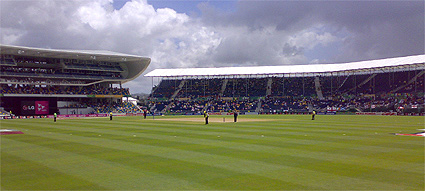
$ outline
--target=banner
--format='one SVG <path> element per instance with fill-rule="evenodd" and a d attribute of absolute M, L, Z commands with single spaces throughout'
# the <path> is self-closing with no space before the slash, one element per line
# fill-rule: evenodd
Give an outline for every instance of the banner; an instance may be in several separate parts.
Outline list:
<path fill-rule="evenodd" d="M 47 101 L 35 101 L 35 114 L 38 115 L 45 115 L 49 114 L 49 102 Z"/>
<path fill-rule="evenodd" d="M 49 101 L 22 101 L 21 104 L 21 114 L 24 115 L 45 115 L 49 114 Z"/>
<path fill-rule="evenodd" d="M 397 115 L 397 112 L 356 112 L 356 115 Z"/>
<path fill-rule="evenodd" d="M 68 115 L 59 115 L 56 117 L 61 118 L 77 118 L 94 117 L 106 117 L 110 115 L 108 114 L 68 114 L 70 115 L 66 114 Z M 55 116 L 51 115 L 48 115 L 47 118 L 52 118 Z"/>
<path fill-rule="evenodd" d="M 21 114 L 24 115 L 31 115 L 35 114 L 35 102 L 33 101 L 22 101 L 21 104 Z"/>

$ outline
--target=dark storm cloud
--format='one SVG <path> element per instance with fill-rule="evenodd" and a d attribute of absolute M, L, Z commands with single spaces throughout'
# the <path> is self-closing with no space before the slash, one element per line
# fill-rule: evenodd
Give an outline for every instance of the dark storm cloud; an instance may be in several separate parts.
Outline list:
<path fill-rule="evenodd" d="M 313 8 L 310 3 L 308 4 L 298 2 L 288 1 L 239 1 L 236 7 L 237 11 L 223 13 L 211 6 L 205 3 L 200 5 L 199 7 L 203 12 L 203 16 L 202 18 L 205 23 L 217 26 L 247 26 L 252 30 L 260 29 L 264 27 L 272 25 L 281 30 L 287 30 L 294 25 L 307 17 Z"/>
<path fill-rule="evenodd" d="M 289 33 L 296 33 L 314 26 L 320 24 L 329 30 L 332 34 L 339 35 L 342 33 L 346 34 L 339 54 L 334 56 L 333 60 L 342 62 L 360 60 L 411 55 L 420 54 L 424 54 L 424 1 L 299 1 L 240 1 L 237 5 L 236 11 L 223 13 L 206 4 L 199 6 L 203 11 L 203 21 L 210 25 L 219 27 L 240 26 L 246 26 L 253 31 L 272 26 L 278 31 L 285 31 Z"/>

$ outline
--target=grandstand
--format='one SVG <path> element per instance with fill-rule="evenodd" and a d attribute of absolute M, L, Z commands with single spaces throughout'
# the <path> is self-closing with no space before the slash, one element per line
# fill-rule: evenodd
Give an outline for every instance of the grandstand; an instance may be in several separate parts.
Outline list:
<path fill-rule="evenodd" d="M 152 89 L 147 107 L 165 113 L 199 114 L 203 110 L 214 112 L 227 112 L 235 110 L 244 113 L 307 113 L 315 110 L 324 113 L 347 112 L 396 112 L 400 114 L 409 113 L 424 114 L 425 55 L 410 56 L 345 63 L 305 65 L 267 66 L 249 67 L 198 68 L 176 69 L 157 69 L 145 75 L 146 77 L 159 78 L 161 82 Z"/>
<path fill-rule="evenodd" d="M 5 116 L 14 115 L 31 115 L 35 116 L 50 115 L 54 113 L 65 114 L 85 114 L 119 112 L 137 112 L 138 108 L 133 105 L 121 102 L 121 98 L 130 96 L 129 89 L 122 88 L 122 84 L 132 80 L 139 76 L 147 68 L 150 63 L 150 58 L 143 57 L 107 51 L 85 50 L 69 50 L 47 49 L 5 45 L 0 45 L 1 52 L 0 65 L 0 98 L 1 96 L 0 108 L 1 114 Z"/>

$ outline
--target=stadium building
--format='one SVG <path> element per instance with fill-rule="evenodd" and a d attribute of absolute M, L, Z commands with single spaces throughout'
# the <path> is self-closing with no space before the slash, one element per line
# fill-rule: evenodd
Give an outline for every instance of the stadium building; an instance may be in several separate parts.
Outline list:
<path fill-rule="evenodd" d="M 152 83 L 155 78 L 160 80 L 159 84 L 153 87 L 148 106 L 153 111 L 165 113 L 198 114 L 205 110 L 218 113 L 234 111 L 245 113 L 307 113 L 315 110 L 323 113 L 348 112 L 387 112 L 403 114 L 408 113 L 420 114 L 424 112 L 425 72 L 425 55 L 410 56 L 345 63 L 305 65 L 267 66 L 249 67 L 198 68 L 176 69 L 157 69 L 145 75 L 147 77 L 152 77 Z"/>
<path fill-rule="evenodd" d="M 1 53 L 0 65 L 1 71 L 0 86 L 0 115 L 7 116 L 15 115 L 20 116 L 44 116 L 56 113 L 64 115 L 69 114 L 90 114 L 116 112 L 133 112 L 138 110 L 137 106 L 127 103 L 122 103 L 121 98 L 130 96 L 128 89 L 122 88 L 122 84 L 137 78 L 150 65 L 150 58 L 143 57 L 107 51 L 46 49 L 5 45 L 0 45 Z"/>

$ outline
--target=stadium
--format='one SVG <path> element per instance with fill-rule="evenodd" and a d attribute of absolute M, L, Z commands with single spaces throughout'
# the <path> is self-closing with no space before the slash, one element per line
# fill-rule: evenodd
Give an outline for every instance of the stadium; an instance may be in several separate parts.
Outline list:
<path fill-rule="evenodd" d="M 131 96 L 128 89 L 122 87 L 123 83 L 133 80 L 142 74 L 150 64 L 150 58 L 106 51 L 60 50 L 1 45 L 1 121 L 1 190 L 424 190 L 424 109 L 425 55 L 419 55 L 344 63 L 304 65 L 212 68 L 157 69 L 144 75 L 152 79 L 152 90 L 148 98 L 137 105 L 124 101 Z M 211 113 L 209 125 L 204 123 L 203 111 Z M 232 120 L 234 111 L 241 114 L 237 122 Z M 313 110 L 319 114 L 314 121 L 310 116 Z M 151 112 L 146 118 L 141 117 L 143 110 Z M 54 112 L 58 114 L 58 120 L 52 120 Z M 107 117 L 112 111 L 114 118 Z"/>
<path fill-rule="evenodd" d="M 153 113 L 164 114 L 179 114 L 194 115 L 207 111 L 213 114 L 225 114 L 235 111 L 245 114 L 296 113 L 308 114 L 314 110 L 322 114 L 334 114 L 338 112 L 382 112 L 386 114 L 411 115 L 424 115 L 424 107 L 425 55 L 420 55 L 344 63 L 305 65 L 266 66 L 250 67 L 198 68 L 174 69 L 157 69 L 146 74 L 145 77 L 151 77 L 153 82 L 155 78 L 160 80 L 159 84 L 154 86 L 148 100 L 139 105 L 121 101 L 131 96 L 128 89 L 122 87 L 123 83 L 133 80 L 146 70 L 150 63 L 150 58 L 103 51 L 56 50 L 1 45 L 1 111 L 3 117 L 18 116 L 45 116 L 54 114 L 67 115 L 108 114 L 112 112 L 121 115 L 141 113 L 143 108 Z M 45 108 L 39 111 L 37 106 Z"/>
<path fill-rule="evenodd" d="M 150 65 L 150 58 L 105 51 L 61 50 L 45 49 L 5 45 L 1 45 L 1 93 L 1 105 L 0 112 L 3 117 L 18 116 L 45 116 L 57 113 L 61 115 L 80 115 L 106 113 L 122 113 L 138 111 L 137 106 L 127 102 L 125 103 L 121 102 L 122 98 L 130 96 L 129 89 L 122 88 L 122 84 L 132 80 L 139 76 Z"/>
<path fill-rule="evenodd" d="M 308 113 L 314 110 L 324 114 L 339 112 L 382 112 L 393 114 L 424 115 L 424 109 L 425 55 L 411 56 L 335 64 L 297 65 L 275 66 L 241 67 L 206 68 L 170 69 L 157 69 L 145 75 L 147 77 L 157 78 L 161 80 L 160 84 L 152 89 L 150 108 L 163 113 L 182 114 L 198 114 L 205 110 L 216 113 L 237 111 L 243 113 L 257 114 L 274 113 Z"/>

